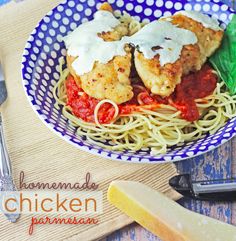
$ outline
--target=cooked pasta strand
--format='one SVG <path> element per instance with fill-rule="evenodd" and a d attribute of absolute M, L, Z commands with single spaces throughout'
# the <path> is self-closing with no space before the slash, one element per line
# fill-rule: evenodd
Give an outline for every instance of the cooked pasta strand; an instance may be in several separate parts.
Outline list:
<path fill-rule="evenodd" d="M 58 108 L 62 107 L 62 113 L 70 122 L 70 124 L 77 128 L 77 135 L 86 136 L 88 141 L 103 148 L 119 151 L 122 150 L 139 150 L 143 148 L 151 148 L 151 153 L 154 155 L 166 153 L 167 147 L 175 145 L 181 142 L 196 140 L 202 137 L 207 133 L 213 134 L 227 122 L 227 120 L 236 116 L 236 96 L 231 96 L 227 91 L 223 82 L 217 83 L 217 86 L 213 94 L 205 98 L 196 100 L 197 106 L 201 115 L 200 119 L 192 123 L 181 118 L 181 113 L 172 106 L 163 104 L 155 110 L 142 109 L 140 113 L 135 113 L 125 116 L 119 116 L 119 110 L 117 105 L 113 102 L 109 100 L 101 100 L 94 110 L 95 124 L 86 122 L 73 115 L 69 106 L 66 105 L 67 100 L 66 93 L 65 80 L 69 73 L 68 69 L 63 69 L 64 60 L 60 58 L 60 79 L 54 87 L 53 94 L 56 102 L 55 107 Z M 109 103 L 113 105 L 115 109 L 115 113 L 113 122 L 109 124 L 100 124 L 98 120 L 98 114 L 99 108 L 105 103 Z M 121 22 L 127 22 L 129 25 L 129 34 L 131 35 L 138 31 L 143 25 L 126 14 L 118 16 Z M 104 144 L 108 142 L 110 144 Z"/>

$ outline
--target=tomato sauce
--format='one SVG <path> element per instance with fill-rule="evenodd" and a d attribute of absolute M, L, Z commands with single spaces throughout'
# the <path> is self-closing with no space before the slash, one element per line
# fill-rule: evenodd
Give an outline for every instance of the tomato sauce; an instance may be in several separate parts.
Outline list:
<path fill-rule="evenodd" d="M 66 81 L 67 101 L 67 105 L 71 107 L 73 114 L 79 118 L 80 118 L 87 122 L 94 122 L 94 111 L 96 106 L 99 102 L 101 100 L 98 100 L 88 95 L 77 85 L 75 80 L 74 79 L 71 75 L 69 75 Z M 111 104 L 107 103 L 105 103 L 100 107 L 98 115 L 98 119 L 100 123 L 108 123 L 112 120 L 115 113 L 115 109 L 114 108 Z"/>
<path fill-rule="evenodd" d="M 129 101 L 118 106 L 119 110 L 119 115 L 127 115 L 133 112 L 138 112 L 143 108 L 151 110 L 155 110 L 162 104 L 169 104 L 181 111 L 181 117 L 191 122 L 199 119 L 199 113 L 194 99 L 203 98 L 213 93 L 217 83 L 217 76 L 212 72 L 212 68 L 208 65 L 204 65 L 200 71 L 188 75 L 183 78 L 180 84 L 176 86 L 174 93 L 170 97 L 164 98 L 157 95 L 154 95 L 147 90 L 141 82 L 137 84 L 133 85 L 134 97 Z M 94 122 L 94 111 L 96 106 L 100 101 L 86 94 L 76 83 L 73 77 L 69 75 L 66 81 L 67 101 L 67 105 L 71 107 L 73 114 L 87 122 Z M 104 103 L 100 108 L 98 114 L 98 121 L 103 124 L 112 122 L 115 112 L 114 107 L 108 103 Z"/>
<path fill-rule="evenodd" d="M 212 72 L 212 68 L 207 64 L 202 67 L 202 69 L 195 73 L 190 74 L 182 79 L 181 84 L 177 85 L 175 90 L 171 97 L 173 101 L 172 105 L 182 112 L 182 118 L 187 120 L 191 122 L 199 119 L 199 112 L 197 108 L 196 104 L 194 100 L 197 99 L 206 97 L 213 93 L 216 87 L 217 83 L 217 75 Z"/>

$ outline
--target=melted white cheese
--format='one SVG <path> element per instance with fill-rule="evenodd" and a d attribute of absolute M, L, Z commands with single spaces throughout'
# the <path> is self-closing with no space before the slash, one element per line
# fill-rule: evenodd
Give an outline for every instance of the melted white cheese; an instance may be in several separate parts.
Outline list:
<path fill-rule="evenodd" d="M 168 63 L 172 63 L 176 62 L 179 58 L 181 54 L 182 49 L 184 45 L 193 44 L 197 43 L 197 38 L 195 34 L 191 31 L 180 28 L 174 25 L 170 22 L 164 21 L 154 21 L 144 26 L 140 31 L 139 31 L 130 37 L 124 37 L 121 41 L 126 43 L 130 43 L 138 47 L 139 51 L 143 53 L 145 58 L 152 59 L 155 55 L 159 54 L 159 59 L 161 66 L 163 66 Z M 159 50 L 151 49 L 156 46 L 160 47 L 157 49 Z"/>
<path fill-rule="evenodd" d="M 202 24 L 205 28 L 209 28 L 213 30 L 217 31 L 221 30 L 222 32 L 222 28 L 219 26 L 219 22 L 215 19 L 212 18 L 205 14 L 199 13 L 201 12 L 193 11 L 180 11 L 175 14 L 180 14 L 190 18 Z"/>
<path fill-rule="evenodd" d="M 122 56 L 126 55 L 124 48 L 125 44 L 131 44 L 137 48 L 143 53 L 145 58 L 152 59 L 155 55 L 159 54 L 160 65 L 163 66 L 168 63 L 175 63 L 179 58 L 184 45 L 193 44 L 197 43 L 197 36 L 192 32 L 178 27 L 167 21 L 153 21 L 145 26 L 135 34 L 131 36 L 125 36 L 120 41 L 106 42 L 101 38 L 98 37 L 98 33 L 110 31 L 115 27 L 121 23 L 114 17 L 112 13 L 105 11 L 98 11 L 95 15 L 94 20 L 80 25 L 80 26 L 67 36 L 64 39 L 69 55 L 77 57 L 72 64 L 72 66 L 78 75 L 82 75 L 89 72 L 93 69 L 94 63 L 97 61 L 104 64 L 113 59 L 114 56 Z M 159 49 L 152 49 L 158 45 Z"/>
<path fill-rule="evenodd" d="M 94 20 L 82 24 L 71 33 L 67 36 L 63 38 L 66 46 L 68 55 L 72 56 L 77 57 L 72 66 L 78 75 L 81 75 L 88 72 L 92 70 L 94 65 L 95 61 L 105 64 L 115 56 L 120 54 L 124 55 L 125 51 L 122 49 L 117 53 L 117 42 L 106 42 L 102 39 L 97 36 L 97 33 L 112 31 L 114 27 L 120 24 L 120 21 L 113 16 L 113 14 L 107 11 L 97 11 L 94 16 Z"/>

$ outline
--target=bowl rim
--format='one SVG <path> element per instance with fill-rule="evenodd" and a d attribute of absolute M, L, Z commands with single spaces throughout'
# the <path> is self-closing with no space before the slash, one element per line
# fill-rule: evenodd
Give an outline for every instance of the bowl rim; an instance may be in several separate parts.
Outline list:
<path fill-rule="evenodd" d="M 121 162 L 139 164 L 155 164 L 172 163 L 188 159 L 202 155 L 214 150 L 229 141 L 236 136 L 236 127 L 231 127 L 234 131 L 230 137 L 224 138 L 222 142 L 218 142 L 214 144 L 207 146 L 206 149 L 195 154 L 194 153 L 187 155 L 187 151 L 183 154 L 182 158 L 179 154 L 177 158 L 165 161 L 164 156 L 174 157 L 174 154 L 168 156 L 168 153 L 155 156 L 139 158 L 138 156 L 134 158 L 138 160 L 132 160 L 132 153 L 128 154 L 125 154 L 121 152 L 118 155 L 127 157 L 126 161 L 120 158 L 112 157 L 112 155 L 104 155 L 100 153 L 96 152 L 92 149 L 88 149 L 86 145 L 82 145 L 78 142 L 74 142 L 67 136 L 69 135 L 64 135 L 60 132 L 54 129 L 52 125 L 46 121 L 46 118 L 44 118 L 44 114 L 40 113 L 39 110 L 33 102 L 32 99 L 27 92 L 26 81 L 29 82 L 32 80 L 25 80 L 24 75 L 26 71 L 25 68 L 26 68 L 25 64 L 27 63 L 27 57 L 24 62 L 24 56 L 28 56 L 27 50 L 31 45 L 31 38 L 34 38 L 34 34 L 40 27 L 43 23 L 47 25 L 47 24 L 44 20 L 45 17 L 49 17 L 53 15 L 59 5 L 63 5 L 67 4 L 69 0 L 64 0 L 52 9 L 45 15 L 43 17 L 34 28 L 30 34 L 24 47 L 21 60 L 21 76 L 22 80 L 21 82 L 26 96 L 28 101 L 34 112 L 47 128 L 69 144 L 74 146 L 80 150 L 90 153 L 96 156 L 105 158 L 111 160 Z M 236 15 L 236 11 L 229 7 L 228 11 Z M 113 152 L 113 151 L 99 147 L 106 152 Z M 210 2 L 214 2 L 216 4 L 222 3 L 228 5 L 220 1 L 217 2 L 210 0 Z M 195 0 L 188 3 L 192 4 L 198 2 L 200 2 Z M 227 123 L 231 120 L 229 120 L 225 123 Z M 236 124 L 236 118 L 235 121 Z"/>

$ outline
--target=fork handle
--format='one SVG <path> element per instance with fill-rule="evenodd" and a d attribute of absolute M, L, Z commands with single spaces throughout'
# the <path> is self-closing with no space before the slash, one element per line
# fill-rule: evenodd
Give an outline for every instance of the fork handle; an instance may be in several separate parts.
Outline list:
<path fill-rule="evenodd" d="M 3 132 L 2 120 L 1 113 L 0 114 L 0 191 L 2 192 L 6 192 L 8 191 L 13 192 L 11 191 L 16 191 L 16 189 L 15 185 L 13 181 L 11 169 L 10 160 L 7 150 Z M 13 223 L 16 222 L 20 215 L 19 213 L 7 213 L 3 212 L 9 221 Z M 18 201 L 15 205 L 16 209 L 19 206 Z"/>
<path fill-rule="evenodd" d="M 2 119 L 1 114 L 0 113 L 0 147 L 1 151 L 0 162 L 0 175 L 2 178 L 5 177 L 11 177 L 11 169 L 10 160 L 6 146 L 3 130 Z"/>
<path fill-rule="evenodd" d="M 0 115 L 0 191 L 15 191 L 16 189 L 13 180 L 12 176 L 11 165 L 9 155 L 7 150 L 4 136 L 3 131 L 2 121 L 1 112 Z"/>

